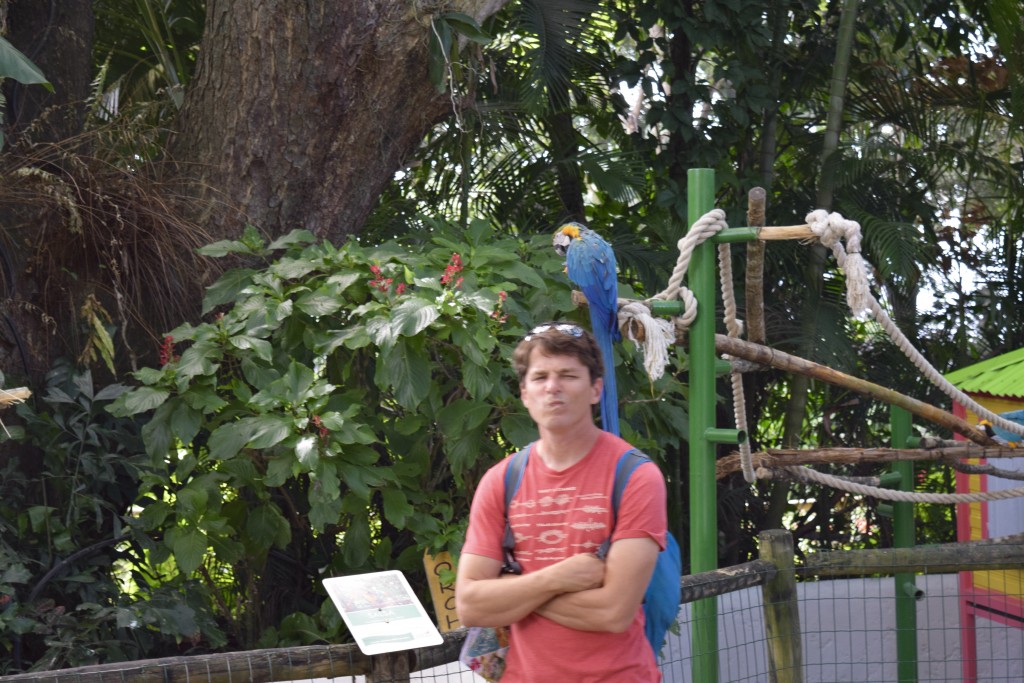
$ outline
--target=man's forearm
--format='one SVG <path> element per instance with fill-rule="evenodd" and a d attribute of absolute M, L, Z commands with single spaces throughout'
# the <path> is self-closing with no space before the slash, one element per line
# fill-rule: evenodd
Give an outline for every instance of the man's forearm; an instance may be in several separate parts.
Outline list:
<path fill-rule="evenodd" d="M 564 626 L 578 630 L 601 632 L 621 632 L 627 628 L 635 615 L 635 609 L 624 609 L 605 586 L 596 589 L 558 595 L 536 608 L 536 613 Z"/>
<path fill-rule="evenodd" d="M 467 626 L 506 626 L 520 620 L 559 594 L 537 574 L 521 575 L 505 575 L 500 578 L 474 581 L 457 593 L 460 621 Z"/>

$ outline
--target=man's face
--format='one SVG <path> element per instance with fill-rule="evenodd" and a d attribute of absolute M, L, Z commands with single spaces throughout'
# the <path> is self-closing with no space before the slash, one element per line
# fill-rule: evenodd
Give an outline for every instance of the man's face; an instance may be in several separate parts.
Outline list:
<path fill-rule="evenodd" d="M 588 368 L 573 356 L 545 355 L 539 347 L 531 351 L 528 370 L 520 387 L 522 400 L 530 415 L 541 429 L 570 429 L 593 422 L 592 406 L 599 402 L 603 383 L 600 378 L 592 383 Z"/>

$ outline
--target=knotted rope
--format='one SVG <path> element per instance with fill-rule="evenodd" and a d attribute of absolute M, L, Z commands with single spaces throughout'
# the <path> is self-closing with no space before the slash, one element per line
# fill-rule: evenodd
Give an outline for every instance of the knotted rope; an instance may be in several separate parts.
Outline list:
<path fill-rule="evenodd" d="M 643 352 L 645 369 L 652 382 L 661 377 L 669 360 L 669 351 L 675 343 L 677 326 L 686 331 L 696 318 L 698 305 L 693 292 L 683 285 L 694 248 L 728 226 L 725 221 L 725 212 L 720 209 L 714 209 L 697 220 L 686 234 L 676 242 L 679 253 L 676 264 L 665 289 L 645 302 L 629 301 L 619 306 L 618 319 L 620 329 L 625 331 L 625 336 L 639 346 Z M 651 316 L 649 306 L 650 301 L 655 300 L 681 300 L 683 305 L 683 313 L 671 321 Z"/>
<path fill-rule="evenodd" d="M 645 368 L 652 381 L 660 378 L 668 361 L 668 351 L 675 339 L 675 328 L 688 329 L 697 316 L 697 298 L 683 284 L 693 252 L 697 246 L 727 227 L 724 210 L 713 209 L 696 221 L 686 235 L 678 241 L 679 257 L 666 288 L 646 302 L 625 302 L 619 309 L 619 326 L 643 350 Z M 848 305 L 855 316 L 871 315 L 903 352 L 925 376 L 951 398 L 997 426 L 1024 437 L 1024 427 L 986 409 L 949 382 L 917 351 L 871 293 L 867 277 L 867 266 L 861 254 L 861 232 L 859 223 L 843 218 L 840 214 L 817 210 L 807 215 L 806 222 L 824 246 L 831 250 L 839 267 L 846 276 Z M 955 503 L 988 501 L 1024 496 L 1024 488 L 964 494 L 934 494 L 905 492 L 864 485 L 807 468 L 783 467 L 777 470 L 781 476 L 826 485 L 842 490 L 887 500 L 915 502 Z M 742 323 L 736 317 L 736 305 L 732 285 L 731 251 L 727 243 L 718 249 L 725 322 L 730 338 L 742 335 Z M 647 304 L 654 300 L 682 300 L 684 311 L 673 323 L 651 316 Z M 735 371 L 731 375 L 736 428 L 748 433 L 741 374 Z M 763 468 L 754 469 L 748 439 L 739 444 L 742 472 L 747 483 L 771 476 L 771 472 Z M 639 341 L 633 329 L 644 329 L 643 340 Z"/>
<path fill-rule="evenodd" d="M 831 248 L 838 264 L 845 274 L 847 283 L 847 301 L 855 316 L 869 312 L 912 363 L 937 387 L 953 400 L 964 406 L 980 417 L 1014 434 L 1024 437 L 1024 426 L 1011 421 L 982 406 L 943 377 L 910 342 L 872 294 L 869 289 L 864 261 L 860 254 L 861 235 L 859 223 L 845 219 L 837 213 L 830 214 L 820 209 L 807 214 L 806 220 L 815 234 L 819 236 L 823 245 Z M 846 239 L 846 247 L 841 243 Z"/>

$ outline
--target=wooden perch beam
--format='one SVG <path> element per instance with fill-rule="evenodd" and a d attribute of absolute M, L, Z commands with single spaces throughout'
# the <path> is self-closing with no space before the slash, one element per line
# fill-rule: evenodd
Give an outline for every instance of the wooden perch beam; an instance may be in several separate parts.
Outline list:
<path fill-rule="evenodd" d="M 949 412 L 868 381 L 854 377 L 819 364 L 767 347 L 716 333 L 716 349 L 719 353 L 790 372 L 801 374 L 872 397 L 892 405 L 896 405 L 923 419 L 951 430 L 982 446 L 993 447 L 999 445 L 979 429 Z"/>
<path fill-rule="evenodd" d="M 958 461 L 970 458 L 996 458 L 1019 457 L 1024 453 L 1023 449 L 1002 448 L 982 448 L 964 442 L 964 445 L 929 449 L 849 448 L 797 449 L 769 449 L 765 451 L 752 453 L 753 466 L 770 468 L 811 464 L 822 465 L 869 463 L 873 464 L 898 461 Z M 716 460 L 716 480 L 741 470 L 739 453 L 734 452 Z"/>

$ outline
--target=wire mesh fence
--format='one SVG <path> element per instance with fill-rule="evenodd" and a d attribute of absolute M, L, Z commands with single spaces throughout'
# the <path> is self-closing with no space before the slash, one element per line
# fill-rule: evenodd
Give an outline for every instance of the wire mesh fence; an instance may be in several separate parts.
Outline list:
<path fill-rule="evenodd" d="M 775 586 L 781 575 L 795 575 L 791 568 L 763 560 L 683 578 L 683 603 L 680 608 L 678 632 L 670 634 L 659 661 L 665 683 L 694 683 L 694 658 L 712 658 L 721 683 L 774 680 L 818 683 L 901 681 L 995 683 L 1024 681 L 1024 598 L 1020 588 L 1024 574 L 1024 537 L 1014 537 L 1002 542 L 965 543 L 894 551 L 853 551 L 812 556 L 795 572 L 802 580 L 795 582 L 795 616 L 791 622 L 779 622 L 776 608 L 791 599 Z M 456 661 L 464 633 L 452 632 L 439 647 L 367 657 L 353 645 L 326 645 L 151 660 L 0 677 L 0 683 L 221 683 L 305 681 L 316 683 L 396 683 L 410 681 L 466 683 L 483 681 Z M 696 623 L 694 601 L 714 601 L 714 652 L 694 652 Z"/>

